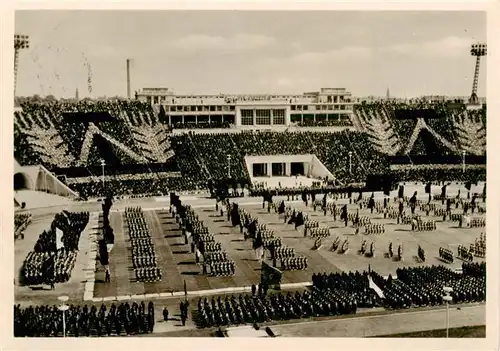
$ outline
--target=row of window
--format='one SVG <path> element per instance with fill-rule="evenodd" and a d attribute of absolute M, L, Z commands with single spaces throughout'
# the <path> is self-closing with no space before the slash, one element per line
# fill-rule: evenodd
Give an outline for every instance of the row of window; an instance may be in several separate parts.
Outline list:
<path fill-rule="evenodd" d="M 169 108 L 170 112 L 209 112 L 234 111 L 236 106 L 232 105 L 192 105 L 188 106 L 184 105 L 185 106 L 179 105 L 181 106 L 170 106 Z"/>
<path fill-rule="evenodd" d="M 271 110 L 267 109 L 259 109 L 253 110 L 247 109 L 241 109 L 241 125 L 254 125 L 254 112 L 255 110 L 255 125 L 285 125 L 285 109 L 275 109 Z"/>
<path fill-rule="evenodd" d="M 290 121 L 293 122 L 299 122 L 308 120 L 313 121 L 340 120 L 349 120 L 350 118 L 348 114 L 290 114 Z"/>
<path fill-rule="evenodd" d="M 291 105 L 291 110 L 294 111 L 312 111 L 314 110 L 319 111 L 323 111 L 330 110 L 328 111 L 337 110 L 347 110 L 347 105 Z"/>
<path fill-rule="evenodd" d="M 233 115 L 175 115 L 171 115 L 169 121 L 169 116 L 164 116 L 160 117 L 160 121 L 164 123 L 170 123 L 174 124 L 179 123 L 215 123 L 226 122 L 234 124 L 235 122 L 235 116 Z"/>

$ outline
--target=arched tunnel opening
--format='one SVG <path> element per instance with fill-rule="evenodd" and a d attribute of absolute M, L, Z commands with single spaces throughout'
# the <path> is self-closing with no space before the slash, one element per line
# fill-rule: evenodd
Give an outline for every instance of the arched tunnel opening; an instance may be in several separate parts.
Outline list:
<path fill-rule="evenodd" d="M 22 173 L 16 173 L 14 176 L 14 190 L 17 191 L 17 190 L 30 189 L 30 181 L 27 175 Z"/>

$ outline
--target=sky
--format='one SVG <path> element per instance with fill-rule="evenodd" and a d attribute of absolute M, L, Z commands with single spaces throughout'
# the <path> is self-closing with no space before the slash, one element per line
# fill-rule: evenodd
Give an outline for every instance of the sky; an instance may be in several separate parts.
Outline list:
<path fill-rule="evenodd" d="M 78 87 L 80 97 L 126 96 L 126 58 L 131 59 L 131 92 L 146 87 L 166 87 L 179 94 L 258 93 L 299 93 L 318 90 L 323 87 L 348 89 L 355 96 L 385 96 L 387 89 L 393 97 L 412 97 L 424 95 L 468 96 L 471 92 L 475 61 L 469 52 L 472 42 L 486 42 L 486 14 L 482 12 L 350 11 L 167 11 L 38 11 L 16 11 L 15 23 L 16 34 L 30 35 L 30 48 L 20 51 L 17 90 L 17 96 L 34 95 L 64 97 L 73 97 Z M 478 96 L 486 96 L 486 60 L 482 61 Z"/>

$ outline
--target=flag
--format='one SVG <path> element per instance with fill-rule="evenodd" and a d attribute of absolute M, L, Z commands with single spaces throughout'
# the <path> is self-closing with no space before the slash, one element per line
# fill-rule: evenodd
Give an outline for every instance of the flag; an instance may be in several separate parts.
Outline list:
<path fill-rule="evenodd" d="M 109 257 L 107 247 L 105 241 L 106 240 L 99 240 L 99 256 L 101 264 L 104 266 L 109 264 Z"/>
<path fill-rule="evenodd" d="M 465 184 L 465 188 L 470 191 L 471 189 L 472 183 L 473 182 L 469 181 Z"/>
<path fill-rule="evenodd" d="M 259 230 L 253 244 L 253 247 L 255 251 L 256 257 L 257 259 L 261 259 L 264 253 L 264 250 L 262 236 L 260 231 Z"/>
<path fill-rule="evenodd" d="M 298 212 L 300 213 L 297 216 L 296 221 L 295 223 L 296 227 L 300 226 L 304 224 L 304 218 L 302 212 Z"/>
<path fill-rule="evenodd" d="M 185 297 L 187 300 L 187 289 L 186 282 L 184 279 L 184 291 Z"/>
<path fill-rule="evenodd" d="M 59 250 L 60 248 L 64 248 L 64 244 L 62 240 L 63 236 L 64 235 L 62 230 L 56 227 L 55 233 L 56 239 L 56 249 Z"/>
<path fill-rule="evenodd" d="M 283 214 L 285 211 L 285 205 L 284 201 L 282 201 L 278 209 L 278 213 L 281 214 Z"/>
<path fill-rule="evenodd" d="M 257 233 L 257 235 L 253 243 L 253 249 L 256 250 L 263 246 L 262 233 L 261 235 L 260 229 Z"/>
<path fill-rule="evenodd" d="M 425 193 L 426 193 L 430 194 L 431 192 L 431 184 L 429 181 L 425 187 Z"/>
<path fill-rule="evenodd" d="M 369 288 L 373 289 L 377 294 L 380 298 L 385 298 L 385 297 L 382 291 L 373 281 L 371 277 L 372 276 L 368 276 L 369 282 Z"/>
<path fill-rule="evenodd" d="M 262 262 L 261 271 L 261 285 L 265 286 L 278 285 L 281 283 L 282 272 L 276 268 L 271 266 L 265 262 Z"/>

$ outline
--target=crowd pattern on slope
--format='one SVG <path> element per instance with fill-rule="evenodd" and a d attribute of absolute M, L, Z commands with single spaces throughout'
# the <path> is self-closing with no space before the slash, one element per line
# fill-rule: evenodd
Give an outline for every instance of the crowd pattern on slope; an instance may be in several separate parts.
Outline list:
<path fill-rule="evenodd" d="M 245 155 L 282 155 L 315 154 L 337 180 L 344 183 L 363 182 L 369 174 L 380 174 L 388 172 L 387 154 L 403 155 L 417 122 L 413 120 L 402 120 L 395 118 L 396 110 L 433 108 L 441 119 L 425 119 L 425 124 L 452 146 L 453 151 L 424 128 L 416 139 L 410 155 L 440 154 L 445 155 L 461 155 L 461 150 L 477 155 L 485 155 L 485 109 L 475 111 L 447 109 L 445 104 L 406 104 L 387 102 L 355 105 L 355 115 L 364 127 L 362 132 L 352 130 L 313 132 L 306 128 L 283 132 L 253 132 L 196 134 L 192 133 L 172 134 L 172 126 L 165 125 L 165 113 L 163 109 L 140 102 L 119 101 L 115 102 L 45 103 L 24 103 L 20 112 L 15 112 L 14 155 L 21 165 L 42 164 L 57 174 L 63 174 L 70 179 L 67 184 L 85 197 L 101 194 L 103 190 L 99 180 L 102 158 L 106 163 L 107 186 L 116 189 L 116 194 L 158 194 L 162 189 L 177 190 L 193 190 L 206 188 L 207 179 L 217 180 L 227 178 L 228 172 L 227 154 L 231 156 L 230 177 L 241 187 L 249 184 L 249 175 L 244 159 Z M 105 120 L 95 120 L 88 122 L 70 121 L 67 112 L 79 112 L 108 113 L 110 117 Z M 349 173 L 349 152 L 352 152 L 352 167 Z"/>

